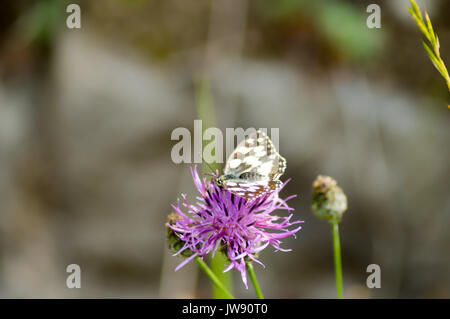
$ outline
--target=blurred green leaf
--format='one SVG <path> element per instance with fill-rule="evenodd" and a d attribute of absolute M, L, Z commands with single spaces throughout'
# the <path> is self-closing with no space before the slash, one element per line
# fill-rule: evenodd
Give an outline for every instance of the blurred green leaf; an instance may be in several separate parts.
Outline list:
<path fill-rule="evenodd" d="M 63 19 L 63 15 L 65 12 L 65 7 L 66 1 L 54 0 L 43 0 L 35 3 L 35 5 L 31 7 L 19 21 L 19 28 L 23 30 L 27 41 L 31 42 L 35 42 L 41 45 L 48 45 L 51 41 L 54 35 L 59 28 L 61 28 L 61 24 L 64 23 Z"/>
<path fill-rule="evenodd" d="M 318 22 L 326 38 L 345 55 L 352 59 L 359 60 L 367 60 L 379 54 L 384 41 L 383 33 L 366 27 L 366 15 L 357 10 L 351 5 L 334 1 L 330 1 L 325 7 L 324 5 L 318 14 Z"/>
<path fill-rule="evenodd" d="M 307 17 L 329 44 L 345 57 L 357 62 L 362 61 L 367 61 L 378 55 L 383 47 L 384 39 L 384 33 L 377 30 L 373 30 L 366 27 L 366 21 L 367 15 L 361 12 L 361 8 L 341 1 L 333 0 L 308 1 L 302 0 L 281 0 L 279 1 L 267 0 L 261 3 L 263 14 L 270 19 L 278 20 L 287 19 L 300 13 Z"/>

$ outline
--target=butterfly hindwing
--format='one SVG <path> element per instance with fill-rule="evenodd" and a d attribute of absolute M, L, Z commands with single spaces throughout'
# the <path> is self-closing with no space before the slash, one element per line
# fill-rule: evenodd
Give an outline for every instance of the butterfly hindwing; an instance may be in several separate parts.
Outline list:
<path fill-rule="evenodd" d="M 250 200 L 257 198 L 266 193 L 271 191 L 270 187 L 267 183 L 263 182 L 259 182 L 237 181 L 226 181 L 224 185 L 225 188 L 232 193 L 240 197 Z"/>

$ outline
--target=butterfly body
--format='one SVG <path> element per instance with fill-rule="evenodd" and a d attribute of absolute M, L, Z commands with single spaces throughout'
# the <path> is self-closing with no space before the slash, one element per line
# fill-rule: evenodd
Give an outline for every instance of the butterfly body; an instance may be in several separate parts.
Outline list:
<path fill-rule="evenodd" d="M 239 144 L 227 160 L 223 175 L 214 179 L 215 184 L 225 189 L 236 195 L 249 200 L 255 199 L 263 195 L 271 192 L 280 187 L 282 183 L 279 179 L 286 169 L 286 161 L 277 151 L 267 135 L 259 130 L 249 136 Z"/>

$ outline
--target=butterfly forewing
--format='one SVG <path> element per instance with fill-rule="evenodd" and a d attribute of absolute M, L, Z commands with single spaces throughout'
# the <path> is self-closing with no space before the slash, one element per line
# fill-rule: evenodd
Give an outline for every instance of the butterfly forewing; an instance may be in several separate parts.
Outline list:
<path fill-rule="evenodd" d="M 259 130 L 250 135 L 239 144 L 227 160 L 226 166 L 224 171 L 225 175 L 224 186 L 227 190 L 241 197 L 248 199 L 253 199 L 258 197 L 279 187 L 281 183 L 279 179 L 286 169 L 286 160 L 279 155 L 269 137 L 263 132 Z"/>
<path fill-rule="evenodd" d="M 227 161 L 224 173 L 233 175 L 237 177 L 244 173 L 252 173 L 255 175 L 259 175 L 266 179 L 275 180 L 279 178 L 284 172 L 286 168 L 286 160 L 280 156 L 268 136 L 263 132 L 258 130 L 250 135 L 240 143 L 229 157 Z"/>

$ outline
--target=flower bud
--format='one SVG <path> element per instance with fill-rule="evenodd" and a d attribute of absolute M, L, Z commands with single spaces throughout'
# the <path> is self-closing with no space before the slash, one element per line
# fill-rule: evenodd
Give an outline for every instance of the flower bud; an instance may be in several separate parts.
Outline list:
<path fill-rule="evenodd" d="M 169 249 L 175 253 L 177 252 L 184 247 L 185 243 L 177 236 L 173 229 L 168 226 L 171 225 L 175 225 L 177 220 L 181 219 L 181 218 L 178 214 L 172 213 L 168 215 L 168 221 L 166 224 L 166 229 L 167 233 L 166 234 L 168 241 Z M 190 249 L 185 249 L 184 251 L 180 253 L 180 256 L 184 257 L 188 257 L 192 255 L 192 253 Z"/>
<path fill-rule="evenodd" d="M 343 214 L 347 209 L 347 198 L 345 194 L 334 179 L 328 176 L 318 175 L 313 184 L 312 209 L 315 215 L 330 222 L 339 222 L 341 219 Z"/>

